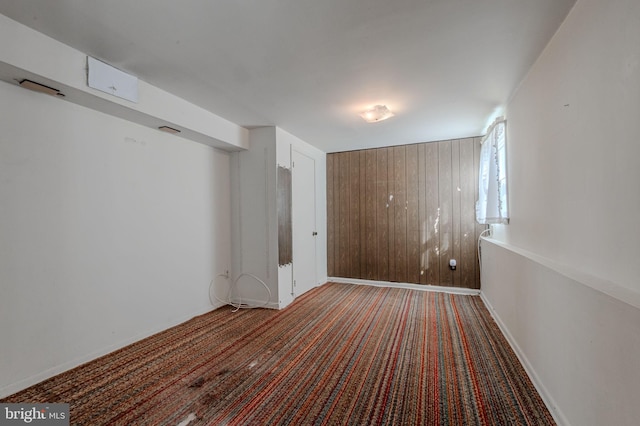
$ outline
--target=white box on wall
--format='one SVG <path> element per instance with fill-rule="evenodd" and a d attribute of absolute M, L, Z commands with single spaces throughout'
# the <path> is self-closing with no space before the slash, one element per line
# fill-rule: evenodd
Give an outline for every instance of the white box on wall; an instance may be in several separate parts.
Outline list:
<path fill-rule="evenodd" d="M 122 71 L 96 59 L 91 57 L 87 57 L 88 76 L 87 81 L 88 86 L 117 97 L 136 103 L 138 102 L 138 78 Z"/>

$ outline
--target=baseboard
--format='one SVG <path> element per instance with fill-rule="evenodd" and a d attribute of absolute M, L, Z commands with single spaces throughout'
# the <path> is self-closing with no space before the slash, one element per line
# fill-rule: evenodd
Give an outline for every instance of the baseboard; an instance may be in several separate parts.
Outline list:
<path fill-rule="evenodd" d="M 491 315 L 514 351 L 519 360 L 554 419 L 559 426 L 569 426 L 570 424 L 557 405 L 535 371 L 528 359 L 504 323 L 483 292 L 480 292 L 480 296 Z"/>
<path fill-rule="evenodd" d="M 378 281 L 358 279 L 335 277 L 329 277 L 326 279 L 330 282 L 345 283 L 349 284 L 366 285 L 382 287 L 390 287 L 428 291 L 441 292 L 454 294 L 473 295 L 479 295 L 482 291 L 475 289 L 428 285 L 407 283 L 403 283 L 383 281 Z"/>
<path fill-rule="evenodd" d="M 243 309 L 261 308 L 274 309 L 281 309 L 281 308 L 278 302 L 272 301 L 265 302 L 264 300 L 260 300 L 248 298 L 243 298 L 240 300 L 231 300 L 229 304 L 231 306 L 235 306 L 239 303 L 246 307 L 240 308 Z"/>
<path fill-rule="evenodd" d="M 126 346 L 185 322 L 197 316 L 204 314 L 220 307 L 221 304 L 200 309 L 188 315 L 183 316 L 175 320 L 129 338 L 86 355 L 53 367 L 19 381 L 0 388 L 0 398 L 6 397 L 62 373 L 115 351 Z"/>

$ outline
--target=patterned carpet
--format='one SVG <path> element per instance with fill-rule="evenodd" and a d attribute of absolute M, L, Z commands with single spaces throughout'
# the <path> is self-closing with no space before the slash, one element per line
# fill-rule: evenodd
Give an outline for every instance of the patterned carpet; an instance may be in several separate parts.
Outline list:
<path fill-rule="evenodd" d="M 71 411 L 71 424 L 86 425 L 346 425 L 551 425 L 555 423 L 512 351 L 479 297 L 398 289 L 328 283 L 301 296 L 283 311 L 256 309 L 232 313 L 228 306 L 206 314 L 5 398 L 2 402 L 69 402 Z"/>

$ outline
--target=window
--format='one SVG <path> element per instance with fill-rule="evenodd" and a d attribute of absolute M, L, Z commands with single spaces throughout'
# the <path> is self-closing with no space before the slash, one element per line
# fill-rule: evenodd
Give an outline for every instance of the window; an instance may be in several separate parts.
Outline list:
<path fill-rule="evenodd" d="M 481 224 L 507 224 L 509 221 L 507 195 L 506 156 L 506 121 L 501 116 L 489 128 L 487 135 L 483 138 L 480 156 L 479 175 L 479 195 L 476 207 L 476 220 Z"/>

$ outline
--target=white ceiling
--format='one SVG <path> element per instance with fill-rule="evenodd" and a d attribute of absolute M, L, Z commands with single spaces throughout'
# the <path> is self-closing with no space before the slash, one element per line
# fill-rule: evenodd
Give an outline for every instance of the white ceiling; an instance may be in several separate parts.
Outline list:
<path fill-rule="evenodd" d="M 500 111 L 577 0 L 133 0 L 0 0 L 0 13 L 119 68 L 244 127 L 276 125 L 327 152 L 439 140 L 480 135 Z M 384 103 L 397 114 L 385 122 L 367 124 L 357 115 L 367 106 Z"/>

